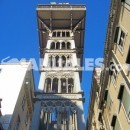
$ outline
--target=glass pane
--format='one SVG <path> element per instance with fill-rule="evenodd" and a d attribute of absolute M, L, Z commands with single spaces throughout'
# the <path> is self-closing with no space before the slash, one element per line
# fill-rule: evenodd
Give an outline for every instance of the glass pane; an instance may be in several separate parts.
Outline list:
<path fill-rule="evenodd" d="M 123 105 L 125 109 L 127 114 L 128 114 L 130 106 L 130 96 L 127 91 L 126 88 L 124 89 L 123 100 L 122 98 Z"/>
<path fill-rule="evenodd" d="M 129 6 L 130 4 L 130 0 L 125 0 L 125 1 Z"/>
<path fill-rule="evenodd" d="M 115 129 L 113 130 L 121 130 L 121 129 L 118 119 L 116 120 Z"/>
<path fill-rule="evenodd" d="M 107 101 L 107 106 L 110 107 L 111 100 L 110 95 L 108 92 Z"/>

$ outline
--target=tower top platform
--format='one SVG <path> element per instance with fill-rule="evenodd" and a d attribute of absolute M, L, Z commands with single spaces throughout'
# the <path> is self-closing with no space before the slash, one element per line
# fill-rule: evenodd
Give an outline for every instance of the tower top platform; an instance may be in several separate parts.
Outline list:
<path fill-rule="evenodd" d="M 78 49 L 80 57 L 81 58 L 82 56 L 84 44 L 84 39 L 85 25 L 86 7 L 85 5 L 74 5 L 62 3 L 58 3 L 60 4 L 54 4 L 38 5 L 36 11 L 37 9 L 37 15 L 38 27 L 39 37 L 40 55 L 42 57 L 45 55 L 41 53 L 43 53 L 45 48 L 46 48 L 47 41 L 49 37 L 49 32 L 51 32 L 55 30 L 71 30 L 69 31 L 73 32 L 74 36 L 73 38 L 74 38 L 76 46 Z"/>

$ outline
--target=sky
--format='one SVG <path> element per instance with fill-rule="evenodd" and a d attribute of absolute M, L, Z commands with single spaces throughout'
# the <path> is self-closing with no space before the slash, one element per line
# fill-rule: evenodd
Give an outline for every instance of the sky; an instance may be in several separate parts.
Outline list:
<path fill-rule="evenodd" d="M 19 60 L 24 59 L 28 60 L 33 59 L 31 58 L 36 59 L 38 66 L 39 64 L 39 45 L 37 25 L 36 12 L 36 8 L 37 4 L 48 4 L 53 1 L 58 3 L 62 3 L 79 4 L 85 4 L 87 9 L 86 20 L 86 24 L 84 54 L 84 59 L 87 58 L 94 58 L 94 59 L 103 57 L 104 46 L 106 34 L 107 25 L 108 21 L 109 8 L 110 4 L 110 0 L 0 0 L 0 62 L 7 62 L 11 60 L 12 58 L 15 62 L 15 58 Z M 87 117 L 88 107 L 89 103 L 89 99 L 91 84 L 92 75 L 92 71 L 84 71 L 82 77 L 82 82 L 81 86 L 85 93 L 85 96 L 86 100 L 84 105 L 85 113 L 85 120 Z M 39 72 L 34 70 L 34 74 L 36 87 L 38 86 L 39 78 Z"/>

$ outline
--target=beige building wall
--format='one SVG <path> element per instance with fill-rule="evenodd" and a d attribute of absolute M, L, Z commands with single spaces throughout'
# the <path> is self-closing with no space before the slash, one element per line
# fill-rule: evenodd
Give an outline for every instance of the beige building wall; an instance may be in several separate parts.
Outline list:
<path fill-rule="evenodd" d="M 106 42 L 104 52 L 104 64 L 105 68 L 102 73 L 100 82 L 101 84 L 101 93 L 99 99 L 99 107 L 101 112 L 101 116 L 103 120 L 105 125 L 104 129 L 107 130 L 130 130 L 130 1 L 128 0 L 124 0 L 126 1 L 122 2 L 118 0 L 111 0 L 111 4 L 109 17 L 107 33 L 106 38 Z M 93 107 L 93 109 L 98 111 L 98 110 L 96 103 Z M 88 114 L 93 115 L 93 112 Z M 95 120 L 96 124 L 99 122 Z M 96 115 L 96 119 L 97 117 L 99 115 Z M 97 129 L 101 130 L 100 129 L 96 127 Z M 88 117 L 88 121 L 89 123 L 89 119 Z M 88 128 L 87 126 L 88 130 L 91 130 Z"/>
<path fill-rule="evenodd" d="M 106 125 L 105 127 L 105 123 L 103 117 L 101 117 L 101 112 L 99 104 L 101 92 L 101 72 L 102 74 L 101 68 L 95 68 L 93 72 L 92 83 L 91 87 L 90 102 L 88 114 L 90 115 L 88 115 L 87 126 L 87 130 L 98 130 L 103 129 L 101 130 L 105 129 Z"/>
<path fill-rule="evenodd" d="M 130 79 L 128 67 L 130 64 L 126 63 L 128 55 L 130 59 L 130 54 L 129 50 L 130 46 L 130 23 L 129 25 L 130 17 L 130 6 L 127 4 L 123 2 L 121 3 L 120 1 L 118 8 L 120 8 L 119 15 L 119 19 L 115 27 L 114 31 L 115 33 L 114 38 L 114 40 L 116 36 L 118 37 L 116 41 L 112 40 L 112 43 L 110 44 L 114 44 L 114 46 L 111 51 L 111 61 L 107 61 L 110 62 L 112 61 L 114 63 L 113 65 L 115 68 L 112 73 L 114 74 L 110 75 L 109 76 L 109 81 L 107 85 L 108 94 L 107 96 L 105 112 L 104 117 L 108 117 L 107 124 L 109 127 L 109 129 L 115 128 L 116 130 L 120 129 L 124 130 L 129 130 L 130 128 Z M 113 117 L 114 115 L 116 119 L 115 120 L 114 126 L 112 126 L 112 119 L 114 123 L 114 117 Z M 120 30 L 117 35 L 116 33 L 117 27 L 119 27 Z M 121 94 L 122 98 L 120 100 L 119 98 L 119 93 L 123 93 Z M 122 89 L 121 91 L 121 86 L 123 86 Z"/>

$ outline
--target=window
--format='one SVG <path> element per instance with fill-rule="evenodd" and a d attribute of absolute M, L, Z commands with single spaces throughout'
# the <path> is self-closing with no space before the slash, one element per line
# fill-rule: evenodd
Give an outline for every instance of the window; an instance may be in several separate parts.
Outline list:
<path fill-rule="evenodd" d="M 67 49 L 71 49 L 71 43 L 69 42 L 67 42 Z"/>
<path fill-rule="evenodd" d="M 120 87 L 118 95 L 118 98 L 121 102 L 122 100 L 124 89 L 124 85 L 122 85 L 124 84 L 120 85 Z"/>
<path fill-rule="evenodd" d="M 114 42 L 117 43 L 118 47 L 121 52 L 123 52 L 124 46 L 125 37 L 126 35 L 124 31 L 119 27 L 117 27 L 115 33 L 115 35 Z"/>
<path fill-rule="evenodd" d="M 65 42 L 62 42 L 62 49 L 66 49 L 66 45 Z"/>
<path fill-rule="evenodd" d="M 120 37 L 118 45 L 121 50 L 122 52 L 123 50 L 124 44 L 125 34 L 122 30 L 120 36 Z"/>
<path fill-rule="evenodd" d="M 59 56 L 57 56 L 55 57 L 56 67 L 60 66 L 59 65 Z"/>
<path fill-rule="evenodd" d="M 27 127 L 28 123 L 29 115 L 28 110 L 26 114 L 25 124 Z"/>
<path fill-rule="evenodd" d="M 126 114 L 129 120 L 130 120 L 130 95 L 127 89 L 126 90 L 126 86 L 125 85 L 123 92 L 122 99 L 122 103 Z"/>
<path fill-rule="evenodd" d="M 51 91 L 51 84 L 52 82 L 50 78 L 47 78 L 45 82 L 44 90 L 46 93 L 50 93 Z"/>
<path fill-rule="evenodd" d="M 126 4 L 130 5 L 130 0 L 121 0 L 121 2 L 125 2 Z"/>
<path fill-rule="evenodd" d="M 61 36 L 61 32 L 57 32 L 57 37 L 60 37 Z"/>
<path fill-rule="evenodd" d="M 114 129 L 116 122 L 117 116 L 115 115 L 113 115 L 111 123 L 111 125 Z"/>
<path fill-rule="evenodd" d="M 54 93 L 58 93 L 58 79 L 56 78 L 53 79 L 52 88 L 52 92 Z"/>
<path fill-rule="evenodd" d="M 49 56 L 48 61 L 48 67 L 52 67 L 53 66 L 52 59 L 53 59 L 52 56 Z"/>
<path fill-rule="evenodd" d="M 57 117 L 56 112 L 52 112 L 51 116 L 52 122 L 56 121 L 56 115 Z"/>
<path fill-rule="evenodd" d="M 66 36 L 69 37 L 70 37 L 70 32 L 66 32 Z"/>
<path fill-rule="evenodd" d="M 108 94 L 108 90 L 105 90 L 104 99 L 106 102 Z"/>
<path fill-rule="evenodd" d="M 129 109 L 128 115 L 128 119 L 130 119 L 130 111 Z"/>
<path fill-rule="evenodd" d="M 14 130 L 19 130 L 20 122 L 20 117 L 19 114 L 15 125 Z"/>
<path fill-rule="evenodd" d="M 113 115 L 111 123 L 111 125 L 113 128 L 113 130 L 121 130 L 121 127 L 118 120 L 116 115 Z"/>
<path fill-rule="evenodd" d="M 127 64 L 130 64 L 130 46 L 129 48 L 126 61 Z"/>
<path fill-rule="evenodd" d="M 71 67 L 72 65 L 72 61 L 70 56 L 68 56 L 67 59 L 67 67 Z"/>
<path fill-rule="evenodd" d="M 68 93 L 73 93 L 74 81 L 72 78 L 68 78 Z"/>
<path fill-rule="evenodd" d="M 103 123 L 102 117 L 102 113 L 100 112 L 99 111 L 98 120 L 99 122 Z"/>
<path fill-rule="evenodd" d="M 110 111 L 111 107 L 111 106 L 113 102 L 112 101 L 111 96 L 110 98 L 110 93 L 108 93 L 107 98 L 107 106 Z"/>
<path fill-rule="evenodd" d="M 117 43 L 118 39 L 119 29 L 121 28 L 117 27 L 116 28 L 115 34 L 114 43 Z"/>
<path fill-rule="evenodd" d="M 57 42 L 56 45 L 56 49 L 60 49 L 60 42 Z"/>
<path fill-rule="evenodd" d="M 64 56 L 62 56 L 62 67 L 65 67 L 66 65 L 66 57 Z"/>
<path fill-rule="evenodd" d="M 65 32 L 62 32 L 62 37 L 65 37 Z"/>
<path fill-rule="evenodd" d="M 61 91 L 62 93 L 66 93 L 66 79 L 61 79 Z"/>
<path fill-rule="evenodd" d="M 110 62 L 109 71 L 109 75 L 111 75 L 112 77 L 113 73 L 114 64 L 111 60 Z"/>
<path fill-rule="evenodd" d="M 51 45 L 50 49 L 55 49 L 55 42 L 52 42 Z"/>
<path fill-rule="evenodd" d="M 53 32 L 53 35 L 51 36 L 56 37 L 56 32 Z"/>
<path fill-rule="evenodd" d="M 24 112 L 25 105 L 25 94 L 22 100 L 22 109 Z"/>
<path fill-rule="evenodd" d="M 118 72 L 116 66 L 113 62 L 112 60 L 110 63 L 109 72 L 109 73 L 113 78 L 113 83 L 115 83 L 115 80 L 116 82 Z"/>

